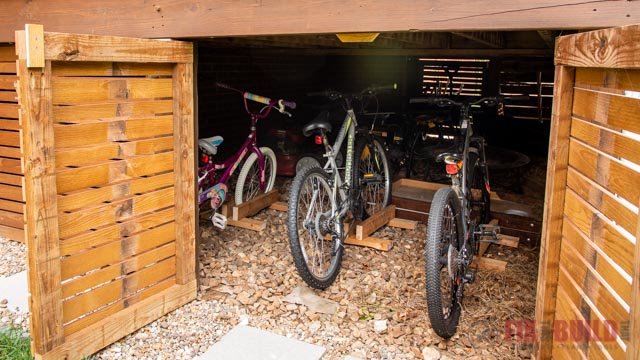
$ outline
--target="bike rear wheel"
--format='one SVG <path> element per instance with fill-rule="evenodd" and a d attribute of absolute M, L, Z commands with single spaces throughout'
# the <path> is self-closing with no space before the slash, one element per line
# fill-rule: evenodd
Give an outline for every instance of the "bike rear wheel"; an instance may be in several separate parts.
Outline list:
<path fill-rule="evenodd" d="M 341 219 L 335 219 L 331 213 L 337 209 L 336 199 L 332 195 L 332 190 L 329 184 L 329 175 L 322 169 L 318 167 L 310 167 L 304 169 L 294 178 L 289 195 L 287 219 L 289 244 L 292 256 L 298 273 L 309 286 L 318 289 L 324 289 L 330 286 L 335 280 L 340 270 L 344 247 L 342 241 L 338 241 L 331 233 L 341 233 Z"/>
<path fill-rule="evenodd" d="M 460 203 L 454 190 L 448 186 L 438 190 L 435 194 L 431 204 L 428 221 L 425 256 L 426 260 L 426 292 L 428 308 L 428 312 L 432 327 L 437 334 L 444 338 L 449 338 L 455 334 L 461 311 L 461 305 L 458 299 L 458 292 L 462 290 L 464 275 L 458 262 L 458 254 L 463 243 L 463 235 L 462 216 Z"/>
<path fill-rule="evenodd" d="M 251 153 L 243 165 L 239 174 L 235 191 L 235 204 L 238 205 L 254 198 L 262 193 L 268 192 L 273 188 L 275 181 L 277 163 L 275 153 L 269 147 L 261 147 L 260 150 L 264 157 L 265 185 L 264 192 L 260 192 L 260 170 L 257 153 Z"/>
<path fill-rule="evenodd" d="M 389 203 L 391 195 L 391 179 L 390 168 L 385 149 L 378 139 L 365 139 L 358 140 L 355 150 L 354 168 L 355 190 L 360 196 L 355 215 L 358 220 L 362 220 L 367 218 L 386 207 Z"/>

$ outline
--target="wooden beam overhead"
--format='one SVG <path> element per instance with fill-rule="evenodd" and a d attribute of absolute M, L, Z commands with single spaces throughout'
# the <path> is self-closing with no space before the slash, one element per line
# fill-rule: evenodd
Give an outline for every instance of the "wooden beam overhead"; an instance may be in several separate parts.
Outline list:
<path fill-rule="evenodd" d="M 476 42 L 498 49 L 503 48 L 505 44 L 504 34 L 500 32 L 497 32 L 451 32 L 454 34 Z"/>
<path fill-rule="evenodd" d="M 189 0 L 158 0 L 153 2 L 121 0 L 102 1 L 94 0 L 3 0 L 0 15 L 0 42 L 14 42 L 14 31 L 24 28 L 24 23 L 40 23 L 49 31 L 148 38 L 190 38 L 194 37 L 302 34 L 331 34 L 349 32 L 475 31 L 561 29 L 593 29 L 637 23 L 640 18 L 640 1 L 531 0 L 526 2 L 506 0 L 461 0 L 454 2 L 432 0 L 420 1 L 411 0 L 354 2 L 338 0 L 317 1 L 313 0 L 291 0 L 235 1 L 205 0 L 197 2 Z"/>

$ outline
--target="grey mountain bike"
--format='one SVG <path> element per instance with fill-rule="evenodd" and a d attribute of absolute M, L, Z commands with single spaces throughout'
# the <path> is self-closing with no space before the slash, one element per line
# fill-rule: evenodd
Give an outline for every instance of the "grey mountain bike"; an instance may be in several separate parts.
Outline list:
<path fill-rule="evenodd" d="M 391 175 L 386 153 L 382 144 L 367 131 L 358 132 L 356 141 L 357 118 L 353 108 L 353 102 L 362 100 L 375 95 L 377 91 L 396 89 L 395 85 L 383 87 L 370 87 L 361 92 L 348 94 L 335 91 L 327 91 L 310 95 L 324 96 L 343 105 L 346 114 L 334 144 L 330 144 L 327 136 L 332 130 L 332 124 L 322 118 L 314 120 L 304 126 L 302 133 L 306 136 L 316 135 L 316 142 L 323 144 L 326 163 L 323 167 L 312 165 L 299 172 L 294 179 L 289 194 L 287 219 L 290 248 L 297 271 L 307 284 L 313 288 L 324 289 L 330 286 L 335 280 L 340 270 L 344 248 L 344 242 L 348 231 L 357 220 L 363 220 L 387 206 L 390 200 L 391 186 Z M 336 161 L 344 141 L 346 141 L 345 169 L 339 168 Z"/>

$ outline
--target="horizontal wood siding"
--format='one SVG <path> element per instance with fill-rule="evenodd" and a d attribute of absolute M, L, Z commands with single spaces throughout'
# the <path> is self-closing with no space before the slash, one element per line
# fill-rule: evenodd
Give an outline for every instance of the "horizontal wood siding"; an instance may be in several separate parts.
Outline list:
<path fill-rule="evenodd" d="M 175 78 L 175 67 L 192 67 L 191 45 L 186 43 L 45 33 L 45 69 L 28 69 L 21 55 L 20 79 L 26 113 L 23 119 L 27 201 L 24 213 L 27 220 L 27 242 L 30 252 L 30 287 L 32 291 L 32 349 L 37 357 L 45 359 L 79 359 L 94 352 L 195 297 L 195 189 L 194 175 L 183 170 L 193 165 L 193 143 L 194 134 L 176 129 L 193 129 L 193 98 L 190 92 L 174 90 L 193 87 L 193 79 L 189 74 Z M 40 90 L 22 78 L 42 76 L 45 86 Z M 15 223 L 17 219 L 0 210 L 0 221 Z M 46 205 L 51 213 L 39 219 L 38 210 Z M 71 58 L 59 55 L 69 51 L 78 55 Z M 32 238 L 31 232 L 42 232 L 44 236 Z M 41 111 L 32 110 L 35 103 L 43 107 Z M 16 178 L 6 177 L 6 182 L 16 182 Z M 45 150 L 39 146 L 44 143 L 51 148 Z M 28 44 L 19 42 L 20 49 Z M 45 282 L 45 287 L 33 294 Z"/>
<path fill-rule="evenodd" d="M 567 159 L 562 160 L 566 167 L 562 174 L 549 172 L 548 181 L 559 183 L 555 194 L 547 193 L 546 211 L 553 215 L 545 219 L 545 226 L 557 231 L 544 233 L 543 248 L 551 249 L 541 254 L 541 265 L 545 266 L 538 283 L 538 291 L 557 296 L 537 300 L 536 321 L 549 323 L 551 333 L 544 334 L 538 325 L 536 355 L 540 358 L 556 358 L 637 359 L 640 355 L 640 245 L 638 241 L 640 230 L 640 126 L 636 116 L 640 111 L 640 46 L 640 25 L 562 36 L 557 43 L 555 60 L 560 68 L 571 68 L 576 75 L 564 85 L 572 88 L 571 95 L 554 99 L 558 103 L 567 104 L 554 119 L 563 119 L 565 131 L 551 140 L 568 144 Z M 548 201 L 560 196 L 563 200 L 555 204 Z"/>
<path fill-rule="evenodd" d="M 24 198 L 22 192 L 23 173 L 22 166 L 22 157 L 20 149 L 20 134 L 19 109 L 15 84 L 17 80 L 16 65 L 17 58 L 14 46 L 0 46 L 0 235 L 12 240 L 24 241 Z"/>

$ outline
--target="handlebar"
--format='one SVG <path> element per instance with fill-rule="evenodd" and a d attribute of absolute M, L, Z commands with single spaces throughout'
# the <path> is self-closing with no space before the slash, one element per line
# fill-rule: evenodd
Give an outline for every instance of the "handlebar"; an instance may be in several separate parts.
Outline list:
<path fill-rule="evenodd" d="M 307 93 L 307 96 L 320 96 L 329 98 L 331 100 L 336 100 L 342 98 L 358 98 L 364 96 L 372 96 L 379 92 L 393 90 L 397 90 L 397 84 L 396 83 L 380 86 L 372 86 L 366 88 L 360 92 L 350 93 L 342 93 L 338 91 L 332 90 L 327 90 Z"/>
<path fill-rule="evenodd" d="M 279 112 L 284 113 L 285 111 L 285 107 L 292 109 L 296 109 L 296 103 L 292 101 L 288 101 L 281 99 L 277 100 L 273 100 L 270 98 L 248 92 L 243 91 L 226 84 L 218 82 L 216 82 L 216 86 L 223 88 L 234 91 L 239 93 L 246 99 L 250 100 L 267 105 L 271 107 L 275 107 Z"/>
<path fill-rule="evenodd" d="M 431 105 L 436 105 L 440 107 L 455 106 L 461 107 L 465 106 L 478 105 L 480 104 L 488 106 L 494 106 L 505 101 L 509 102 L 516 101 L 524 101 L 530 98 L 528 95 L 519 95 L 515 96 L 498 96 L 477 98 L 473 97 L 464 98 L 460 101 L 456 101 L 450 98 L 444 97 L 433 97 L 411 98 L 409 102 L 413 104 L 423 103 Z"/>

